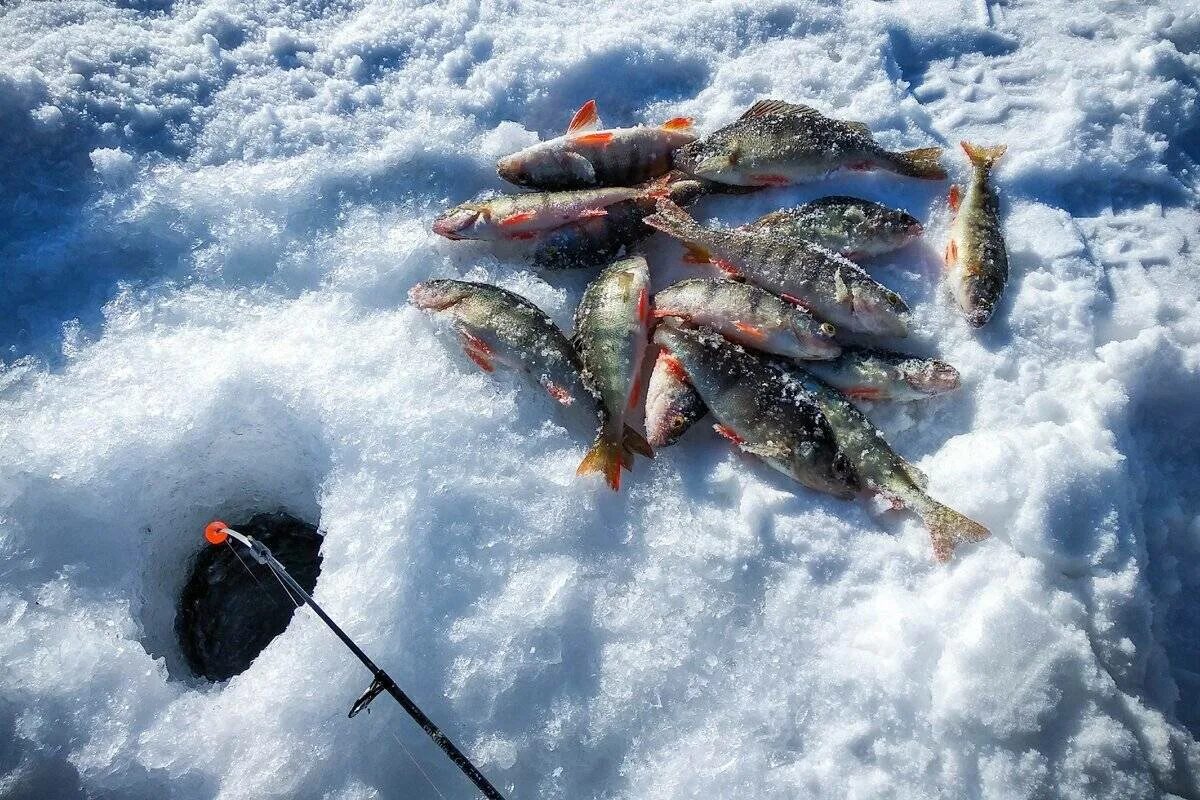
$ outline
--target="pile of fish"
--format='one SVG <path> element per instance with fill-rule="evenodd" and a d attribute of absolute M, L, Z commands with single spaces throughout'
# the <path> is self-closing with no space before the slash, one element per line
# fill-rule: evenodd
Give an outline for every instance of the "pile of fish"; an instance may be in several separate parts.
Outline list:
<path fill-rule="evenodd" d="M 982 540 L 987 529 L 927 495 L 925 475 L 894 452 L 857 404 L 866 401 L 913 401 L 957 389 L 959 373 L 947 363 L 841 341 L 845 337 L 904 337 L 907 333 L 909 309 L 901 297 L 875 280 L 857 261 L 900 248 L 924 232 L 920 222 L 905 212 L 857 198 L 832 196 L 773 213 L 736 228 L 704 226 L 684 208 L 708 193 L 737 193 L 816 180 L 838 170 L 882 170 L 925 180 L 944 180 L 939 147 L 893 152 L 879 145 L 864 124 L 831 118 L 808 106 L 762 99 L 732 123 L 699 139 L 685 117 L 657 126 L 603 129 L 593 100 L 578 110 L 565 133 L 499 160 L 498 175 L 527 191 L 466 202 L 437 217 L 432 230 L 446 238 L 523 242 L 534 265 L 553 269 L 606 265 L 583 293 L 570 339 L 533 303 L 494 285 L 454 280 L 426 280 L 410 290 L 412 304 L 449 319 L 468 357 L 487 372 L 502 364 L 529 374 L 560 404 L 593 408 L 599 425 L 578 474 L 601 473 L 614 491 L 636 457 L 675 443 L 694 423 L 711 414 L 717 434 L 809 488 L 845 498 L 871 492 L 917 514 L 929 529 L 936 558 L 946 561 L 957 544 Z M 990 171 L 1005 149 L 962 143 L 973 169 L 968 188 L 951 187 L 950 204 L 956 214 L 946 252 L 947 282 L 968 323 L 979 328 L 991 318 L 1007 281 L 1007 260 Z M 631 248 L 657 230 L 684 244 L 687 262 L 716 265 L 720 277 L 691 277 L 652 294 L 649 264 Z M 644 419 L 645 438 L 633 427 Z"/>

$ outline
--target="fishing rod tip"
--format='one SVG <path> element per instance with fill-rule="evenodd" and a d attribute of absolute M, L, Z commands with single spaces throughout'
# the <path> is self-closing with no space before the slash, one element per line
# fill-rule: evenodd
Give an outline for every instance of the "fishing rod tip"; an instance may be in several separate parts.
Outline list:
<path fill-rule="evenodd" d="M 204 534 L 207 541 L 213 545 L 221 545 L 228 539 L 227 524 L 219 520 L 214 520 L 205 527 Z"/>

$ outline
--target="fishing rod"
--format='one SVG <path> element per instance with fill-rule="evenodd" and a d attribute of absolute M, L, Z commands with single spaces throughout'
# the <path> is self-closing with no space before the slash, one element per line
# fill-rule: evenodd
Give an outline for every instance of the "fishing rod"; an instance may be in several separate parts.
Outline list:
<path fill-rule="evenodd" d="M 292 577 L 266 546 L 252 537 L 233 530 L 218 519 L 205 527 L 205 538 L 210 544 L 221 545 L 233 538 L 248 548 L 254 559 L 269 569 L 284 583 L 285 587 L 300 597 L 363 664 L 373 675 L 372 683 L 351 707 L 348 715 L 351 719 L 369 706 L 371 702 L 383 692 L 389 693 L 459 769 L 467 776 L 488 800 L 506 800 L 470 760 L 429 718 L 394 681 L 387 672 L 377 666 L 366 654 L 326 613 Z"/>

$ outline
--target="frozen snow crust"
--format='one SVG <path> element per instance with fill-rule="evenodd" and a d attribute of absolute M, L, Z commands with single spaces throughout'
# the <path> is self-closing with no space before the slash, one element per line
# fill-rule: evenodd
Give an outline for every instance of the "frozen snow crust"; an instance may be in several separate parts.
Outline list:
<path fill-rule="evenodd" d="M 470 787 L 394 706 L 344 718 L 368 676 L 306 611 L 244 673 L 221 685 L 172 680 L 174 605 L 205 521 L 278 508 L 320 523 L 326 536 L 317 598 L 513 798 L 1139 798 L 1200 796 L 1200 315 L 1197 304 L 1200 18 L 1193 2 L 638 2 L 49 1 L 0 9 L 0 248 L 4 302 L 0 338 L 0 796 L 22 798 L 394 798 L 435 796 L 389 733 L 399 736 L 447 797 L 470 797 Z M 868 174 L 697 205 L 700 217 L 734 223 L 824 193 L 850 193 L 904 207 L 930 223 L 925 240 L 869 266 L 916 309 L 911 349 L 940 354 L 964 372 L 963 391 L 932 401 L 871 411 L 892 442 L 931 476 L 933 493 L 990 527 L 995 537 L 939 568 L 918 521 L 802 491 L 700 429 L 637 470 L 620 495 L 573 475 L 589 433 L 516 377 L 484 377 L 404 299 L 411 284 L 432 276 L 492 280 L 526 295 L 566 325 L 588 275 L 539 275 L 478 245 L 440 240 L 427 229 L 438 208 L 499 186 L 494 158 L 559 131 L 582 101 L 595 96 L 609 125 L 691 116 L 707 132 L 769 95 L 867 122 L 890 147 L 945 144 L 954 173 L 967 174 L 958 139 L 1010 144 L 998 175 L 1014 278 L 991 326 L 974 336 L 936 289 L 948 221 L 943 186 Z M 656 238 L 649 252 L 659 285 L 684 273 L 677 245 Z"/>

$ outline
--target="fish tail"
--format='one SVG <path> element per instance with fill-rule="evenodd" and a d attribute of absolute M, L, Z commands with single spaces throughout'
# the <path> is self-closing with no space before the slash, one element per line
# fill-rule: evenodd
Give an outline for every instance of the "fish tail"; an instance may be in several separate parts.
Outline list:
<path fill-rule="evenodd" d="M 984 169 L 990 169 L 1006 151 L 1007 147 L 1005 144 L 990 146 L 977 145 L 964 141 L 960 141 L 961 146 L 973 166 Z"/>
<path fill-rule="evenodd" d="M 709 239 L 709 232 L 677 204 L 666 198 L 660 198 L 657 203 L 656 212 L 643 220 L 646 225 L 683 241 L 699 243 Z"/>
<path fill-rule="evenodd" d="M 626 425 L 623 434 L 622 445 L 623 451 L 628 455 L 631 462 L 634 455 L 641 455 L 648 458 L 654 458 L 654 451 L 646 439 L 640 433 Z"/>
<path fill-rule="evenodd" d="M 594 443 L 581 462 L 575 473 L 579 476 L 594 473 L 602 473 L 607 484 L 613 491 L 619 491 L 622 468 L 624 464 L 625 451 L 622 442 L 614 439 L 607 425 L 600 430 Z"/>
<path fill-rule="evenodd" d="M 965 543 L 981 541 L 989 536 L 990 532 L 985 527 L 962 514 L 922 494 L 919 502 L 913 504 L 914 510 L 919 514 L 930 533 L 935 557 L 939 562 L 945 562 L 950 559 L 956 546 Z"/>
<path fill-rule="evenodd" d="M 924 179 L 939 180 L 947 177 L 946 172 L 941 165 L 940 160 L 942 149 L 938 147 L 925 147 L 892 154 L 897 173 L 904 175 Z"/>

